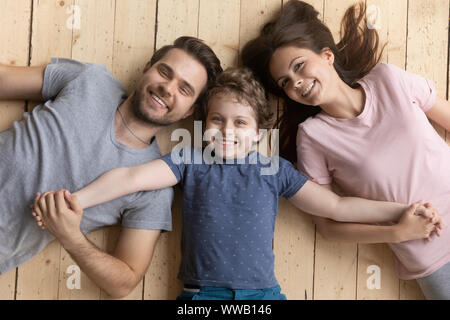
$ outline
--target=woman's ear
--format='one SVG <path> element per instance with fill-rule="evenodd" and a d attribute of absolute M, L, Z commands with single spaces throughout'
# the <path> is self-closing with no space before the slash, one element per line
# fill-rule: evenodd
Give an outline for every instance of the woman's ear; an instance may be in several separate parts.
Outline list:
<path fill-rule="evenodd" d="M 334 54 L 330 48 L 326 47 L 321 50 L 320 56 L 328 61 L 330 65 L 333 65 L 334 63 Z"/>

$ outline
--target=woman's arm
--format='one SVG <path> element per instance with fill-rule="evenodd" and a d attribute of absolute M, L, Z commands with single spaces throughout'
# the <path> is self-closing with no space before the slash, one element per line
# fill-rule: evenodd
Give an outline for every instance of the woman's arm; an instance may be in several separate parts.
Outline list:
<path fill-rule="evenodd" d="M 435 103 L 432 108 L 427 111 L 426 114 L 428 118 L 434 121 L 446 130 L 450 132 L 450 102 L 446 100 L 439 97 L 437 97 Z"/>
<path fill-rule="evenodd" d="M 83 209 L 106 202 L 125 195 L 140 191 L 147 191 L 166 188 L 174 185 L 178 183 L 177 179 L 168 165 L 162 159 L 159 159 L 133 167 L 126 167 L 118 168 L 108 171 L 93 182 L 87 186 L 74 193 L 78 198 Z"/>
<path fill-rule="evenodd" d="M 396 243 L 413 240 L 422 239 L 426 239 L 430 240 L 430 234 L 434 231 L 439 234 L 434 224 L 425 218 L 414 214 L 415 208 L 413 204 L 404 214 L 397 224 L 390 226 L 382 226 L 366 224 L 350 223 L 339 222 L 316 216 L 312 216 L 313 220 L 317 227 L 317 231 L 327 240 L 341 242 L 353 242 L 369 244 L 370 243 Z"/>
<path fill-rule="evenodd" d="M 333 220 L 347 222 L 359 222 L 370 223 L 398 221 L 402 214 L 408 209 L 407 205 L 391 202 L 375 201 L 352 197 L 341 197 L 330 190 L 309 180 L 294 196 L 288 199 L 297 207 L 305 212 L 318 216 L 332 219 Z"/>

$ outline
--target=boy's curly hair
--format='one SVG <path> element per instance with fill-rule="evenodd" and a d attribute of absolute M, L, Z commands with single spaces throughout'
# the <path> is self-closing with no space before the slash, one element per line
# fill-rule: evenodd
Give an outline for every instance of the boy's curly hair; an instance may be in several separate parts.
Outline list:
<path fill-rule="evenodd" d="M 238 102 L 249 105 L 255 111 L 258 129 L 268 129 L 272 128 L 274 121 L 274 114 L 269 104 L 264 88 L 254 76 L 250 69 L 243 67 L 238 68 L 228 68 L 219 75 L 207 92 L 205 98 L 201 107 L 196 110 L 200 111 L 196 114 L 196 119 L 204 121 L 208 113 L 208 105 L 211 98 L 219 94 L 225 94 L 230 95 L 235 98 Z"/>

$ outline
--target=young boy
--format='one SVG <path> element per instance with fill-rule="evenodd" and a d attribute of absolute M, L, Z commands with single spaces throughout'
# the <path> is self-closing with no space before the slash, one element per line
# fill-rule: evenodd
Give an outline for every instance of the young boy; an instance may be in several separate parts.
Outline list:
<path fill-rule="evenodd" d="M 206 149 L 187 147 L 148 163 L 132 167 L 114 169 L 104 174 L 89 185 L 75 193 L 82 208 L 87 208 L 130 193 L 164 188 L 180 183 L 183 190 L 183 214 L 182 259 L 179 278 L 185 285 L 185 290 L 179 299 L 285 299 L 274 275 L 274 259 L 272 244 L 279 196 L 286 197 L 302 211 L 340 221 L 353 221 L 369 223 L 395 221 L 409 208 L 405 205 L 338 196 L 332 192 L 310 181 L 285 160 L 277 157 L 268 158 L 255 151 L 254 147 L 262 137 L 259 130 L 272 128 L 272 114 L 263 89 L 247 69 L 228 69 L 219 76 L 215 84 L 209 91 L 202 110 L 204 115 L 206 134 L 210 137 Z M 35 202 L 35 209 L 41 217 L 39 202 Z M 274 170 L 264 170 L 272 167 L 275 160 L 279 163 Z M 38 223 L 46 222 L 37 217 Z M 416 234 L 416 238 L 424 236 Z"/>

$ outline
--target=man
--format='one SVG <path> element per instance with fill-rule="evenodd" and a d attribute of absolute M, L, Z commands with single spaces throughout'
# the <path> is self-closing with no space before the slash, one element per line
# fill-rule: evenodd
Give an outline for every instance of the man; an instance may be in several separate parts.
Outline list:
<path fill-rule="evenodd" d="M 132 291 L 142 278 L 150 264 L 154 249 L 161 230 L 171 230 L 171 204 L 173 193 L 170 188 L 153 192 L 139 192 L 84 211 L 83 217 L 74 215 L 54 215 L 45 222 L 50 233 L 39 228 L 31 215 L 29 206 L 37 191 L 56 190 L 63 187 L 74 191 L 82 187 L 112 168 L 139 164 L 159 157 L 160 153 L 154 137 L 160 129 L 191 115 L 196 104 L 200 102 L 208 85 L 222 70 L 218 59 L 210 48 L 197 39 L 189 37 L 180 37 L 170 46 L 166 46 L 158 50 L 144 68 L 143 75 L 132 94 L 127 97 L 122 86 L 104 67 L 66 59 L 53 59 L 49 65 L 38 67 L 12 67 L 0 66 L 0 99 L 25 99 L 45 101 L 11 128 L 0 133 L 0 264 L 0 273 L 4 273 L 34 256 L 56 237 L 88 277 L 114 298 L 124 297 Z M 114 254 L 110 255 L 98 249 L 86 239 L 85 234 L 101 227 L 120 223 L 122 228 Z"/>

